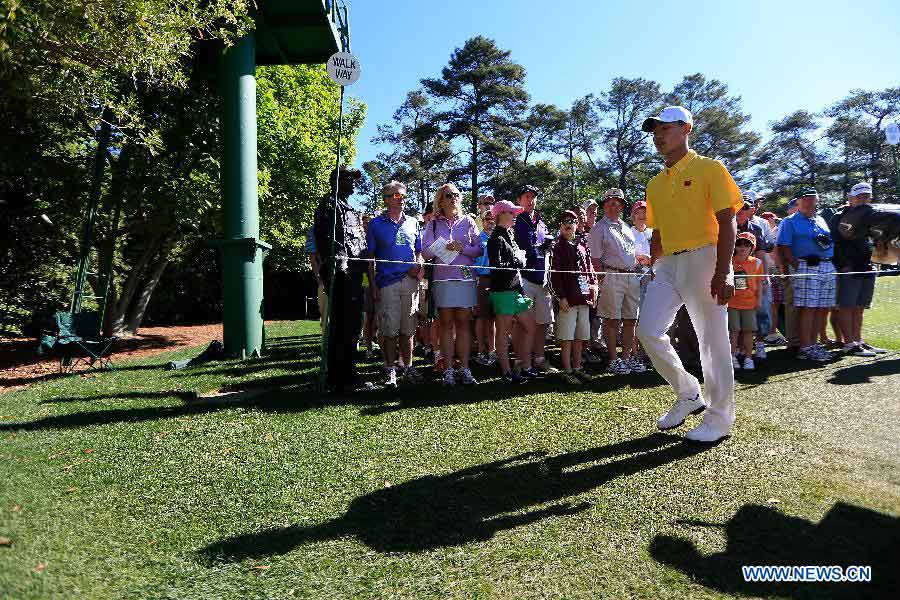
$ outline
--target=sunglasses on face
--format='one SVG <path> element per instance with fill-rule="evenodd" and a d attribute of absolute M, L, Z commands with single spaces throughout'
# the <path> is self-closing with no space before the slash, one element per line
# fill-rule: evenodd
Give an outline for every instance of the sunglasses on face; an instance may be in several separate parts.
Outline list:
<path fill-rule="evenodd" d="M 562 223 L 564 225 L 573 225 L 577 222 L 575 220 L 571 219 L 565 219 L 567 220 L 563 220 Z"/>
<path fill-rule="evenodd" d="M 445 192 L 444 195 L 445 198 L 455 198 L 460 197 L 460 193 L 458 192 Z"/>
<path fill-rule="evenodd" d="M 383 198 L 386 199 L 403 199 L 407 196 L 406 195 L 399 193 L 394 193 L 390 194 L 383 194 Z"/>
<path fill-rule="evenodd" d="M 750 243 L 745 241 L 740 241 L 736 243 L 736 247 L 744 247 L 751 248 L 754 246 Z"/>

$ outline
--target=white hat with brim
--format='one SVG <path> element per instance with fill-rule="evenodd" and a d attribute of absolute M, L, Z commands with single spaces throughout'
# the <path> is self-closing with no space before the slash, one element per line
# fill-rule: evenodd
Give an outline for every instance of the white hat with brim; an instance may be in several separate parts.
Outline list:
<path fill-rule="evenodd" d="M 652 132 L 658 124 L 665 123 L 682 122 L 692 124 L 693 120 L 691 112 L 685 108 L 680 106 L 668 106 L 662 110 L 658 116 L 645 119 L 642 125 L 643 132 Z"/>
<path fill-rule="evenodd" d="M 872 194 L 872 188 L 871 184 L 865 182 L 861 182 L 854 185 L 849 192 L 849 196 L 853 197 L 858 196 L 862 194 Z"/>

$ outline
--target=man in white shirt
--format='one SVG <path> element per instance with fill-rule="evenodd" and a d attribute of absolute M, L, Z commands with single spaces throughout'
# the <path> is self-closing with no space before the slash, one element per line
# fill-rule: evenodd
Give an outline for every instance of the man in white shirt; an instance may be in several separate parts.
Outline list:
<path fill-rule="evenodd" d="M 603 201 L 604 217 L 598 221 L 591 230 L 588 238 L 594 271 L 610 274 L 600 276 L 601 285 L 597 305 L 597 312 L 603 319 L 603 328 L 610 362 L 608 372 L 618 374 L 638 373 L 646 370 L 645 366 L 632 355 L 635 344 L 635 329 L 639 312 L 640 285 L 635 274 L 638 268 L 635 239 L 631 229 L 621 218 L 625 203 L 624 192 L 616 187 L 604 192 Z M 616 350 L 617 340 L 620 324 L 622 328 L 622 357 L 618 356 Z"/>

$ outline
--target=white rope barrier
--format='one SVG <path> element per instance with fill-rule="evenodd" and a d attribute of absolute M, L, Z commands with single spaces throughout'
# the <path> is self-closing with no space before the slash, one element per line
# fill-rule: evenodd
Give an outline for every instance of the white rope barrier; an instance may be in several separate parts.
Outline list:
<path fill-rule="evenodd" d="M 420 263 L 413 261 L 405 261 L 369 258 L 347 257 L 348 261 L 368 262 L 378 264 L 399 264 L 411 266 L 426 265 L 475 270 L 524 271 L 536 271 L 540 269 L 470 265 L 449 265 L 441 263 Z M 619 275 L 626 276 L 642 277 L 648 275 L 651 271 L 580 271 L 547 269 L 543 272 L 582 275 L 593 274 L 597 276 Z M 817 273 L 791 274 L 741 274 L 740 277 L 776 277 L 780 278 L 797 277 L 817 277 L 830 274 Z M 834 272 L 833 275 L 879 275 L 880 271 L 876 270 L 868 271 Z"/>

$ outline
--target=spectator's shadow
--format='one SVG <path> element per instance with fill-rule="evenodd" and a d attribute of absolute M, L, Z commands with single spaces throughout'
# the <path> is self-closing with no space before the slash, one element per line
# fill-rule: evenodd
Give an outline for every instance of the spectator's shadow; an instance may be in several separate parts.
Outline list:
<path fill-rule="evenodd" d="M 837 370 L 829 380 L 829 383 L 840 385 L 849 385 L 865 383 L 871 383 L 873 377 L 891 376 L 900 373 L 900 358 L 896 358 L 889 360 L 876 360 L 858 363 L 848 367 Z"/>
<path fill-rule="evenodd" d="M 212 544 L 200 552 L 207 561 L 234 561 L 286 553 L 301 545 L 353 535 L 377 552 L 418 552 L 490 539 L 496 532 L 538 521 L 549 516 L 574 514 L 588 508 L 587 502 L 574 504 L 563 500 L 587 492 L 615 478 L 630 475 L 686 458 L 703 451 L 705 447 L 684 443 L 681 438 L 658 433 L 644 438 L 626 441 L 599 448 L 549 457 L 539 452 L 533 452 L 439 476 L 426 476 L 374 491 L 354 500 L 344 515 L 318 525 L 281 527 L 231 537 Z"/>
<path fill-rule="evenodd" d="M 659 562 L 679 569 L 695 581 L 723 593 L 762 597 L 775 596 L 789 598 L 897 598 L 900 585 L 900 519 L 864 508 L 837 502 L 818 524 L 800 518 L 787 516 L 770 507 L 746 504 L 724 525 L 682 520 L 681 525 L 723 527 L 727 536 L 727 547 L 724 552 L 708 555 L 701 554 L 692 541 L 684 538 L 661 535 L 654 538 L 649 548 L 650 554 Z M 745 582 L 741 566 L 804 565 L 871 566 L 873 580 L 869 583 L 796 583 Z"/>

